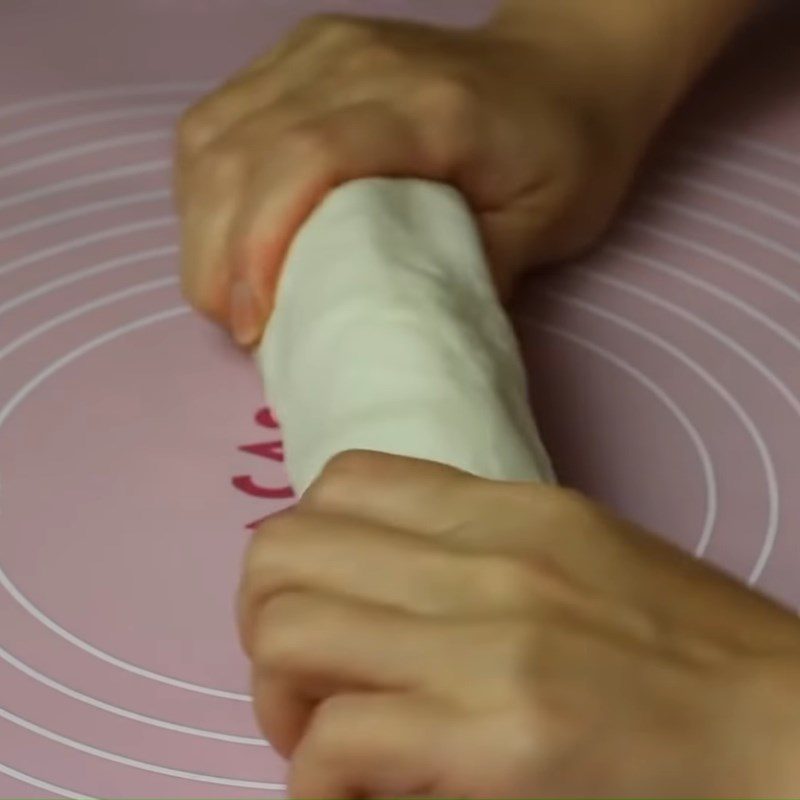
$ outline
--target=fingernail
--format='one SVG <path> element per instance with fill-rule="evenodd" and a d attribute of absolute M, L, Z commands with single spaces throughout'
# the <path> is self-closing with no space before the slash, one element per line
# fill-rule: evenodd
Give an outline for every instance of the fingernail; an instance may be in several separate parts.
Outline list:
<path fill-rule="evenodd" d="M 244 281 L 240 280 L 234 283 L 231 289 L 230 300 L 230 321 L 233 337 L 240 346 L 249 346 L 255 343 L 260 335 L 260 319 L 258 303 L 248 284 Z"/>

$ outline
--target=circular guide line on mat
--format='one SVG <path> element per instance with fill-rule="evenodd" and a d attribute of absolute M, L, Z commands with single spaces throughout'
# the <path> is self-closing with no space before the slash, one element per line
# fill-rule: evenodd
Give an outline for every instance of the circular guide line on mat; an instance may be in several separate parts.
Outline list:
<path fill-rule="evenodd" d="M 63 314 L 62 318 L 55 321 L 51 324 L 59 324 L 59 322 L 65 321 Z M 37 335 L 43 331 L 40 329 L 33 335 Z M 0 355 L 4 355 L 4 354 L 9 351 L 0 351 Z M 20 342 L 17 342 L 16 345 L 19 346 Z M 71 318 L 68 314 L 66 318 Z M 125 296 L 124 293 L 120 296 Z M 48 324 L 47 328 L 51 327 Z M 89 304 L 92 306 L 95 304 Z M 89 310 L 88 308 L 84 310 Z M 704 536 L 705 539 L 705 533 Z M 80 313 L 82 312 L 77 312 Z"/>
<path fill-rule="evenodd" d="M 109 663 L 126 668 L 130 667 L 138 675 L 174 685 L 239 700 L 250 700 L 250 696 L 238 695 L 231 698 L 231 693 L 215 689 L 211 690 L 151 672 L 124 662 L 79 639 L 46 615 L 29 601 L 10 580 L 0 566 L 0 582 L 12 596 L 31 615 L 71 643 Z M 706 481 L 707 505 L 707 516 L 701 536 L 701 540 L 708 536 L 716 515 L 716 485 L 713 469 L 707 448 L 691 422 L 675 401 L 660 387 L 638 370 L 623 360 L 616 357 L 615 363 L 656 394 L 676 417 L 687 432 L 696 447 Z M 0 429 L 14 410 L 31 391 L 62 366 L 75 360 L 71 353 L 55 362 L 57 368 L 49 367 L 18 392 L 0 412 Z M 96 302 L 72 311 L 61 317 L 73 318 L 79 313 L 84 313 L 123 298 L 117 295 L 100 303 Z M 189 310 L 179 307 L 150 318 L 145 318 L 144 323 L 161 321 L 165 313 L 170 317 Z M 142 327 L 142 319 L 123 327 L 123 334 Z M 95 339 L 77 349 L 82 355 L 97 345 Z M 117 336 L 105 334 L 98 338 L 102 344 Z M 162 281 L 157 281 L 159 285 L 146 287 L 148 291 L 161 287 Z M 608 351 L 602 351 L 605 357 L 611 361 Z M 592 351 L 599 352 L 603 349 L 594 347 Z"/>
<path fill-rule="evenodd" d="M 0 707 L 0 717 L 38 736 L 58 743 L 91 756 L 130 767 L 167 776 L 222 786 L 273 791 L 282 791 L 287 787 L 283 784 L 230 778 L 171 768 L 138 759 L 131 758 L 72 739 L 31 722 Z"/>
<path fill-rule="evenodd" d="M 157 673 L 119 659 L 89 644 L 60 626 L 29 601 L 27 597 L 20 592 L 0 566 L 0 585 L 32 616 L 62 638 L 86 652 L 106 662 L 139 676 L 162 683 L 206 695 L 243 702 L 250 702 L 250 696 L 195 684 Z M 148 325 L 163 321 L 190 311 L 186 306 L 178 306 L 144 317 L 111 330 L 79 346 L 57 360 L 40 372 L 12 397 L 0 411 L 0 429 L 4 425 L 17 406 L 35 389 L 56 372 L 97 347 Z"/>
<path fill-rule="evenodd" d="M 0 242 L 59 223 L 93 219 L 96 212 L 108 209 L 133 210 L 137 204 L 164 199 L 169 192 L 120 194 L 106 200 L 68 206 L 71 191 L 103 189 L 110 181 L 131 179 L 169 167 L 164 157 L 121 164 L 128 147 L 160 147 L 171 131 L 154 130 L 59 146 L 57 142 L 46 152 L 32 154 L 0 168 L 0 179 L 72 159 L 104 153 L 111 157 L 111 164 L 0 197 L 0 211 L 39 201 L 64 204 L 0 231 Z M 685 432 L 698 459 L 705 486 L 705 505 L 694 553 L 703 555 L 712 541 L 719 508 L 717 475 L 710 449 L 677 387 L 603 345 L 563 326 L 543 324 L 529 317 L 522 322 L 583 350 L 626 374 L 658 400 Z M 741 137 L 715 134 L 709 150 L 686 148 L 689 158 L 728 172 L 701 179 L 670 173 L 664 175 L 665 182 L 720 196 L 791 228 L 793 218 L 757 194 L 762 185 L 800 194 L 800 189 L 777 172 L 715 156 L 710 148 L 718 141 L 730 142 L 744 151 L 799 165 L 800 157 L 773 145 Z M 650 331 L 633 323 L 613 305 L 606 307 L 564 293 L 558 302 L 574 306 L 584 302 L 583 312 L 600 315 L 680 361 L 732 410 L 759 454 L 769 503 L 766 534 L 749 580 L 757 581 L 767 564 L 778 536 L 780 487 L 767 442 L 755 419 L 726 387 L 685 350 L 670 343 L 670 329 Z M 776 256 L 800 263 L 794 250 L 761 234 L 756 221 L 746 217 L 741 224 L 693 205 L 677 205 L 659 191 L 641 200 L 643 207 L 663 208 L 705 226 L 692 238 L 636 220 L 627 222 L 656 241 L 671 241 L 746 275 L 797 303 L 800 295 L 791 285 L 705 243 L 705 230 L 730 231 Z M 173 243 L 158 245 L 152 241 L 132 252 L 88 260 L 80 267 L 37 283 L 0 302 L 0 316 L 68 286 L 89 289 L 91 278 L 112 273 L 127 283 L 135 280 L 137 268 L 178 253 Z M 659 306 L 717 342 L 755 370 L 798 414 L 800 403 L 779 376 L 758 359 L 758 348 L 743 347 L 729 332 L 645 290 L 607 275 L 591 274 L 590 279 Z M 265 745 L 260 739 L 230 735 L 159 719 L 86 695 L 34 669 L 2 647 L 0 658 L 48 691 L 56 691 L 85 706 L 143 725 L 238 745 Z M 635 249 L 616 250 L 645 275 L 650 270 L 663 273 L 730 307 L 800 352 L 800 340 L 778 319 L 772 319 L 749 301 L 686 272 L 671 260 L 655 259 Z M 0 582 L 30 618 L 75 647 L 116 668 L 179 689 L 229 700 L 248 701 L 248 696 L 183 681 L 127 663 L 76 637 L 31 603 L 0 568 Z M 81 247 L 114 242 L 129 234 L 155 234 L 175 223 L 170 215 L 117 225 L 103 231 L 83 231 L 68 241 L 18 255 L 0 266 L 1 276 L 60 257 L 75 258 Z M 147 297 L 178 282 L 174 276 L 129 285 L 89 302 L 29 323 L 0 349 L 0 360 L 35 339 L 110 304 L 134 296 Z M 25 125 L 0 137 L 0 146 L 28 141 L 34 146 L 47 136 L 104 120 L 112 123 L 179 109 L 177 103 L 105 110 L 94 107 Z M 102 88 L 37 98 L 0 109 L 0 119 L 90 101 L 207 89 L 208 83 L 176 83 Z M 182 306 L 156 312 L 97 336 L 47 365 L 0 410 L 0 428 L 28 396 L 51 375 L 91 350 L 150 325 L 188 313 Z M 42 737 L 106 760 L 183 779 L 222 782 L 226 785 L 283 791 L 281 783 L 246 782 L 163 767 L 106 751 L 56 733 L 8 712 L 0 712 L 8 721 Z M 85 796 L 1 764 L 0 771 L 18 780 L 65 797 Z M 747 196 L 738 193 L 724 178 L 749 180 Z"/>

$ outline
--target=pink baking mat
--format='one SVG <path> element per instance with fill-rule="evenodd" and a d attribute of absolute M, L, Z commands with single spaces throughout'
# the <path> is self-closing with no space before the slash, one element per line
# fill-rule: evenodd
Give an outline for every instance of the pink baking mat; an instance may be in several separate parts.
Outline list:
<path fill-rule="evenodd" d="M 280 797 L 285 767 L 259 738 L 249 709 L 247 671 L 233 635 L 232 596 L 249 524 L 289 502 L 278 437 L 250 363 L 183 305 L 176 281 L 176 228 L 169 201 L 171 129 L 178 111 L 199 92 L 277 38 L 302 16 L 325 8 L 470 23 L 485 15 L 490 0 L 369 0 L 329 3 L 294 0 L 71 0 L 4 0 L 0 13 L 0 797 Z M 544 435 L 561 477 L 796 608 L 800 603 L 800 117 L 800 7 L 794 0 L 755 30 L 681 114 L 655 156 L 638 195 L 603 249 L 590 259 L 534 281 L 522 292 L 517 315 Z"/>

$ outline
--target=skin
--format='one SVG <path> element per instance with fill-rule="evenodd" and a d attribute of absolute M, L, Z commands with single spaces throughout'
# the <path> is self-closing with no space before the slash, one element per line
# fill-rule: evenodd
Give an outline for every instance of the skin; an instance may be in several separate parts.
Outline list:
<path fill-rule="evenodd" d="M 255 536 L 246 560 L 238 607 L 242 642 L 253 663 L 255 710 L 266 736 L 292 763 L 293 797 L 489 796 L 795 796 L 800 793 L 800 633 L 795 616 L 571 492 L 538 486 L 491 483 L 428 463 L 352 452 L 334 461 L 296 508 L 269 520 Z M 312 19 L 185 114 L 178 132 L 176 192 L 182 222 L 184 294 L 196 308 L 227 328 L 244 347 L 255 345 L 268 319 L 284 254 L 298 228 L 329 189 L 350 179 L 376 175 L 410 175 L 452 182 L 464 193 L 476 215 L 498 287 L 506 295 L 525 269 L 581 253 L 595 241 L 617 209 L 655 130 L 755 3 L 751 0 L 516 0 L 503 4 L 488 25 L 467 31 L 339 17 Z"/>
<path fill-rule="evenodd" d="M 459 187 L 474 209 L 499 288 L 506 295 L 525 268 L 578 254 L 591 245 L 607 225 L 629 185 L 650 137 L 684 90 L 741 19 L 753 0 L 622 0 L 521 0 L 504 4 L 490 23 L 475 30 L 448 30 L 407 23 L 325 16 L 309 19 L 276 48 L 263 55 L 187 112 L 178 127 L 176 191 L 182 226 L 182 282 L 185 295 L 197 309 L 231 329 L 239 344 L 250 346 L 258 341 L 272 306 L 274 291 L 286 250 L 298 228 L 328 190 L 346 180 L 377 175 L 407 175 L 447 181 Z"/>
<path fill-rule="evenodd" d="M 243 646 L 252 660 L 255 706 L 264 734 L 291 763 L 291 796 L 321 798 L 404 797 L 796 797 L 800 789 L 800 703 L 800 622 L 796 616 L 571 491 L 557 488 L 486 481 L 439 465 L 368 452 L 351 452 L 334 459 L 296 508 L 267 520 L 250 543 L 239 595 L 239 622 Z"/>

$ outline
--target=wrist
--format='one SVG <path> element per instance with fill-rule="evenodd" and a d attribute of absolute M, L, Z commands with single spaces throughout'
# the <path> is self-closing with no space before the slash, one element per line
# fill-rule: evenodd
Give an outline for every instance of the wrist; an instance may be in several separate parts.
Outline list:
<path fill-rule="evenodd" d="M 750 728 L 748 735 L 754 739 L 762 738 L 761 752 L 754 770 L 753 793 L 765 797 L 800 797 L 800 652 L 777 658 L 758 672 L 751 682 L 753 707 L 754 713 L 762 715 L 762 722 Z"/>
<path fill-rule="evenodd" d="M 607 0 L 601 3 L 584 0 L 505 0 L 487 24 L 486 31 L 491 35 L 528 43 L 571 67 L 576 80 L 587 95 L 592 95 L 595 103 L 604 103 L 636 140 L 644 144 L 754 5 L 756 0 Z"/>

